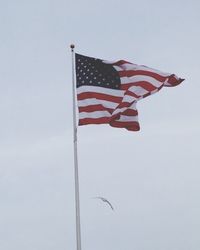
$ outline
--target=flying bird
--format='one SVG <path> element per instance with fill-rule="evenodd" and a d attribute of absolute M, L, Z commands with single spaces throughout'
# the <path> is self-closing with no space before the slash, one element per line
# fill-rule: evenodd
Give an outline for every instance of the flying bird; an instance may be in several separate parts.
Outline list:
<path fill-rule="evenodd" d="M 113 211 L 114 209 L 112 205 L 108 200 L 103 197 L 94 197 L 94 199 L 99 199 L 108 204 Z"/>

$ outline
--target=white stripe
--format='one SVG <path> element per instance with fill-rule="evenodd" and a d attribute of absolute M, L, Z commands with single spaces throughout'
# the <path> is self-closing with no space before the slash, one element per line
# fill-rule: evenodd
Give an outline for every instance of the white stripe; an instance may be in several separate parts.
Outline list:
<path fill-rule="evenodd" d="M 97 105 L 99 104 L 106 108 L 115 109 L 118 105 L 118 103 L 108 101 L 96 99 L 97 98 L 88 98 L 90 99 L 78 100 L 78 106 L 81 107 L 85 107 L 91 105 Z"/>
<path fill-rule="evenodd" d="M 123 63 L 125 64 L 122 64 L 119 66 L 120 65 L 116 66 L 115 65 L 113 66 L 117 71 L 132 70 L 138 70 L 138 65 L 136 64 Z"/>
<path fill-rule="evenodd" d="M 136 111 L 137 111 L 136 107 L 136 103 L 138 102 L 133 102 L 135 103 L 132 103 L 130 107 L 118 108 L 115 110 L 114 109 L 113 115 L 120 113 L 122 113 L 126 110 L 128 109 L 131 110 L 129 109 Z"/>
<path fill-rule="evenodd" d="M 168 82 L 169 78 L 167 78 L 164 83 L 163 85 L 166 86 L 173 86 Z"/>
<path fill-rule="evenodd" d="M 118 62 L 120 60 L 112 60 L 114 61 L 106 60 L 102 60 L 103 63 L 108 64 L 114 64 Z"/>
<path fill-rule="evenodd" d="M 122 102 L 126 102 L 131 103 L 138 100 L 138 98 L 131 96 L 126 94 L 123 99 Z"/>
<path fill-rule="evenodd" d="M 138 119 L 138 116 L 130 116 L 120 115 L 120 119 L 116 121 L 125 122 L 135 122 L 136 121 L 137 123 Z"/>
<path fill-rule="evenodd" d="M 121 77 L 120 80 L 121 78 L 121 83 L 123 84 L 134 83 L 142 81 L 150 82 L 153 86 L 157 87 L 157 88 L 161 86 L 163 83 L 159 81 L 152 77 L 148 76 L 140 75 L 136 75 L 138 76 L 126 77 Z"/>
<path fill-rule="evenodd" d="M 113 66 L 116 70 L 117 71 L 123 71 L 123 68 L 119 67 L 120 66 L 113 65 Z"/>
<path fill-rule="evenodd" d="M 140 70 L 144 71 L 151 72 L 158 74 L 164 77 L 170 76 L 171 74 L 167 72 L 163 72 L 153 68 L 148 67 L 143 65 L 131 64 L 126 63 L 124 64 L 123 64 L 119 66 L 114 66 L 117 71 L 132 70 Z"/>
<path fill-rule="evenodd" d="M 125 91 L 124 90 L 114 89 L 107 88 L 101 87 L 92 86 L 88 86 L 84 85 L 86 86 L 81 86 L 77 88 L 77 94 L 80 94 L 85 92 L 89 92 L 100 93 L 114 96 L 119 97 L 123 97 Z"/>
<path fill-rule="evenodd" d="M 90 118 L 98 118 L 107 117 L 111 117 L 111 114 L 107 111 L 96 111 L 92 112 L 83 112 L 79 113 L 79 119 Z"/>
<path fill-rule="evenodd" d="M 142 96 L 150 92 L 148 91 L 143 88 L 139 86 L 133 86 L 129 88 L 129 92 L 130 91 L 134 93 L 139 96 Z"/>
<path fill-rule="evenodd" d="M 128 107 L 123 107 L 125 108 L 118 108 L 115 110 L 114 111 L 112 114 L 115 115 L 123 112 L 128 109 L 126 108 Z"/>
<path fill-rule="evenodd" d="M 167 72 L 163 72 L 159 70 L 145 66 L 141 65 L 139 65 L 138 68 L 138 70 L 141 70 L 155 73 L 164 77 L 170 76 L 171 74 Z"/>
<path fill-rule="evenodd" d="M 166 82 L 165 81 L 164 86 L 171 86 L 169 87 L 174 86 L 168 82 Z"/>

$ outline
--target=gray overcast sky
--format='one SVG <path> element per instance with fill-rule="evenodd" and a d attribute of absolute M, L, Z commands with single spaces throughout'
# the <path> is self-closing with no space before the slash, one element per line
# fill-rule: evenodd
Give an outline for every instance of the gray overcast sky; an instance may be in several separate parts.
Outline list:
<path fill-rule="evenodd" d="M 134 133 L 104 125 L 100 126 L 85 126 L 79 128 L 79 159 L 81 207 L 82 241 L 82 250 L 130 250 L 200 250 L 200 202 L 199 198 L 200 186 L 200 159 L 199 155 L 200 123 L 199 73 L 200 43 L 200 4 L 198 0 L 141 1 L 127 0 L 96 0 L 74 1 L 64 0 L 6 1 L 0 0 L 0 152 L 0 250 L 70 250 L 75 248 L 74 178 L 73 173 L 71 58 L 69 46 L 71 42 L 75 43 L 77 52 L 87 55 L 110 60 L 117 59 L 125 59 L 135 63 L 142 64 L 175 74 L 187 80 L 175 88 L 166 88 L 157 94 L 138 103 L 139 116 L 141 131 Z M 98 200 L 90 199 L 95 196 L 103 196 L 110 200 L 115 208 L 115 213 Z"/>

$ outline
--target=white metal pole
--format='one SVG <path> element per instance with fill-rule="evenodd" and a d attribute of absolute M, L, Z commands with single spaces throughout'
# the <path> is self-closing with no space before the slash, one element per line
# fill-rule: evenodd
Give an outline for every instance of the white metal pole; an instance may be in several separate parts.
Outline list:
<path fill-rule="evenodd" d="M 80 208 L 79 189 L 79 184 L 78 165 L 78 161 L 77 142 L 77 128 L 76 109 L 76 98 L 75 100 L 76 92 L 75 80 L 74 73 L 75 75 L 74 64 L 74 51 L 75 45 L 70 45 L 70 46 L 72 54 L 72 81 L 73 87 L 72 85 L 73 97 L 73 121 L 74 131 L 73 135 L 74 143 L 74 168 L 75 186 L 75 198 L 76 216 L 76 242 L 77 250 L 81 250 L 81 234 L 80 215 Z"/>

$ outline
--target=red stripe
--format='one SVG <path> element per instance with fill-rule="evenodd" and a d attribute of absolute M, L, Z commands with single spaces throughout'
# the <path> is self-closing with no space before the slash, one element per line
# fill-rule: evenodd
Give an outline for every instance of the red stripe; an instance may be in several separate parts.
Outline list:
<path fill-rule="evenodd" d="M 126 93 L 126 95 L 132 96 L 133 97 L 138 98 L 141 97 L 137 95 L 133 92 L 129 90 L 127 90 Z"/>
<path fill-rule="evenodd" d="M 118 71 L 120 77 L 131 77 L 137 75 L 141 75 L 148 76 L 152 77 L 161 82 L 164 82 L 165 81 L 167 77 L 160 75 L 157 73 L 148 71 L 140 70 L 125 70 L 127 71 L 123 70 L 125 71 Z"/>
<path fill-rule="evenodd" d="M 120 60 L 116 62 L 112 65 L 120 66 L 124 64 L 133 64 L 129 62 L 124 60 Z"/>
<path fill-rule="evenodd" d="M 138 115 L 138 111 L 136 110 L 130 109 L 125 110 L 122 114 L 128 116 L 137 116 Z"/>
<path fill-rule="evenodd" d="M 120 103 L 118 107 L 116 108 L 123 108 L 128 107 L 126 108 L 130 107 L 130 104 L 131 106 L 134 101 L 130 103 L 128 102 L 124 102 Z"/>
<path fill-rule="evenodd" d="M 115 109 L 109 109 L 104 107 L 100 105 L 91 105 L 89 106 L 83 107 L 79 107 L 79 113 L 84 112 L 89 112 L 87 113 L 98 111 L 108 111 L 111 115 L 114 110 Z M 122 113 L 123 115 L 132 116 L 136 116 L 138 115 L 138 111 L 136 110 L 130 109 L 128 109 L 123 112 Z M 127 107 L 127 104 L 124 106 Z"/>
<path fill-rule="evenodd" d="M 110 119 L 109 117 L 103 117 L 99 118 L 87 118 L 79 119 L 79 125 L 83 125 L 94 124 L 105 124 L 109 123 Z"/>
<path fill-rule="evenodd" d="M 121 88 L 122 90 L 126 90 L 133 86 L 139 86 L 143 88 L 148 91 L 150 91 L 150 92 L 155 90 L 156 89 L 158 88 L 156 87 L 149 82 L 145 81 L 139 81 L 141 82 L 129 83 L 125 84 L 121 84 Z"/>
<path fill-rule="evenodd" d="M 112 113 L 113 111 L 113 109 L 106 108 L 103 106 L 99 104 L 100 105 L 90 105 L 83 107 L 79 107 L 79 113 L 83 112 L 87 112 L 102 111 L 109 111 L 107 112 Z"/>
<path fill-rule="evenodd" d="M 94 98 L 102 100 L 111 101 L 111 102 L 120 103 L 120 102 L 122 99 L 122 97 L 112 96 L 107 94 L 92 92 L 83 92 L 85 93 L 81 93 L 77 95 L 77 99 L 80 100 L 88 99 L 90 98 Z"/>
<path fill-rule="evenodd" d="M 88 118 L 80 119 L 79 122 L 80 127 L 81 125 L 98 124 L 110 124 L 110 126 L 120 128 L 126 128 L 128 130 L 132 131 L 136 131 L 140 130 L 140 127 L 138 122 L 126 122 L 114 121 L 110 122 L 110 118 L 104 117 L 102 118 L 94 118 L 96 119 Z"/>
<path fill-rule="evenodd" d="M 139 123 L 137 122 L 123 122 L 117 121 L 114 121 L 110 122 L 110 125 L 113 127 L 122 128 L 126 128 L 127 130 L 134 131 L 139 131 L 140 129 Z"/>

